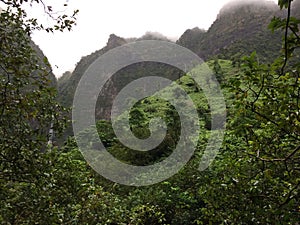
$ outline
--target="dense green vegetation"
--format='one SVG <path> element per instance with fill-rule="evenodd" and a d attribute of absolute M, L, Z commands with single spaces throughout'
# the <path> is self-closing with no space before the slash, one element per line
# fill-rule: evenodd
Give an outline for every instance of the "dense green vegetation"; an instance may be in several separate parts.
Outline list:
<path fill-rule="evenodd" d="M 187 165 L 171 178 L 155 185 L 140 187 L 131 187 L 117 184 L 105 179 L 92 170 L 82 156 L 73 136 L 66 138 L 61 146 L 48 145 L 48 131 L 52 123 L 57 134 L 65 128 L 68 114 L 56 100 L 56 92 L 50 77 L 47 60 L 33 47 L 29 37 L 32 29 L 44 29 L 48 31 L 71 29 L 75 18 L 66 16 L 59 17 L 53 27 L 44 28 L 37 21 L 28 19 L 20 7 L 28 1 L 4 1 L 13 9 L 0 14 L 0 160 L 0 224 L 162 224 L 298 224 L 300 220 L 300 101 L 300 65 L 296 52 L 300 45 L 299 18 L 291 17 L 291 10 L 299 6 L 300 1 L 279 0 L 278 4 L 283 11 L 280 17 L 270 18 L 270 33 L 259 30 L 260 41 L 269 40 L 272 30 L 283 35 L 283 42 L 275 38 L 276 46 L 283 46 L 276 59 L 276 50 L 266 48 L 265 52 L 272 52 L 274 59 L 264 63 L 259 52 L 254 52 L 246 56 L 236 55 L 246 53 L 237 45 L 233 44 L 225 55 L 215 55 L 208 63 L 221 85 L 227 107 L 227 123 L 226 134 L 218 156 L 208 169 L 200 172 L 198 166 L 211 131 L 211 111 L 203 91 L 188 75 L 158 63 L 139 64 L 126 68 L 120 72 L 106 88 L 108 97 L 115 94 L 123 85 L 135 79 L 134 71 L 145 76 L 151 71 L 152 75 L 158 74 L 162 71 L 184 89 L 193 100 L 199 114 L 201 131 L 195 153 Z M 105 118 L 101 118 L 96 125 L 99 136 L 110 153 L 123 162 L 135 165 L 149 165 L 160 161 L 169 156 L 174 149 L 180 135 L 180 122 L 175 109 L 167 102 L 157 96 L 167 92 L 176 99 L 176 90 L 168 92 L 173 86 L 164 88 L 159 94 L 140 100 L 130 111 L 131 129 L 138 138 L 145 138 L 149 136 L 148 126 L 150 119 L 159 116 L 165 120 L 168 127 L 166 138 L 158 147 L 148 152 L 134 151 L 123 146 L 115 136 L 111 122 Z M 76 86 L 86 68 L 100 55 L 112 48 L 124 44 L 126 40 L 112 35 L 107 47 L 81 60 L 73 74 L 66 74 L 59 82 L 59 100 L 66 106 L 70 106 L 75 90 L 67 87 Z M 187 37 L 180 39 L 193 49 L 195 40 L 203 38 L 204 32 L 194 29 L 185 34 L 195 36 L 191 44 Z M 93 146 L 93 138 L 87 144 Z M 248 45 L 247 39 L 242 45 Z M 189 116 L 189 107 L 185 111 Z"/>

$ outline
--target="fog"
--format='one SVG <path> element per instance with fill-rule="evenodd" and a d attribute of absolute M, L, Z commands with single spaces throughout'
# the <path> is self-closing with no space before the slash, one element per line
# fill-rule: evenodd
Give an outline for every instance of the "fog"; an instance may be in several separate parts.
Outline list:
<path fill-rule="evenodd" d="M 220 16 L 221 14 L 229 12 L 239 7 L 246 5 L 254 5 L 257 7 L 259 7 L 264 6 L 269 7 L 275 10 L 279 9 L 278 8 L 277 3 L 276 5 L 276 0 L 233 0 L 224 5 L 219 14 Z"/>

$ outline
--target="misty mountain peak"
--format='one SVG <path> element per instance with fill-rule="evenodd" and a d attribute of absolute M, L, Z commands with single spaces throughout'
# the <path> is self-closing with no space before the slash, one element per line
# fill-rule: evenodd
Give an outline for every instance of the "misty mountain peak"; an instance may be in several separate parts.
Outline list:
<path fill-rule="evenodd" d="M 218 17 L 219 18 L 225 15 L 235 13 L 240 10 L 245 9 L 249 12 L 258 12 L 261 10 L 267 10 L 274 11 L 278 10 L 278 6 L 272 1 L 268 0 L 233 0 L 224 5 L 223 7 L 220 11 Z"/>
<path fill-rule="evenodd" d="M 155 40 L 170 41 L 167 37 L 162 34 L 158 32 L 151 32 L 149 31 L 147 32 L 140 38 L 137 40 Z"/>
<path fill-rule="evenodd" d="M 107 44 L 107 48 L 111 49 L 122 45 L 127 43 L 126 40 L 114 34 L 111 34 L 108 40 Z"/>

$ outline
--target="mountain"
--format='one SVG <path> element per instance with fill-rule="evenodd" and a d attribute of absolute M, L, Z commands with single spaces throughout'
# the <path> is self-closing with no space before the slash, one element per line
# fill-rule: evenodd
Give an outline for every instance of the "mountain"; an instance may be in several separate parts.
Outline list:
<path fill-rule="evenodd" d="M 266 62 L 271 61 L 280 54 L 283 31 L 280 31 L 272 33 L 268 28 L 269 23 L 274 16 L 284 17 L 286 11 L 280 11 L 278 6 L 274 2 L 266 1 L 251 0 L 249 1 L 233 1 L 224 6 L 220 11 L 215 21 L 207 31 L 197 28 L 189 29 L 178 39 L 177 44 L 185 47 L 193 51 L 205 60 L 216 58 L 232 60 L 238 59 L 243 55 L 248 55 L 255 51 L 260 60 Z M 182 72 L 168 66 L 157 63 L 144 62 L 132 65 L 125 68 L 114 75 L 104 86 L 98 98 L 95 114 L 97 119 L 109 120 L 112 103 L 114 98 L 124 86 L 139 77 L 164 74 L 168 79 L 175 80 L 179 78 L 184 74 Z M 114 48 L 134 41 L 147 40 L 159 40 L 170 41 L 161 34 L 151 32 L 147 32 L 143 37 L 135 38 L 125 39 L 114 34 L 111 34 L 105 47 L 96 51 L 89 55 L 82 58 L 78 63 L 73 73 L 68 72 L 63 75 L 58 81 L 59 100 L 65 107 L 72 107 L 73 98 L 76 88 L 82 76 L 89 66 L 100 56 Z M 299 12 L 300 0 L 296 0 L 292 13 L 296 14 Z M 68 133 L 71 134 L 71 127 Z"/>
<path fill-rule="evenodd" d="M 274 16 L 282 16 L 282 13 L 274 2 L 266 1 L 251 0 L 249 1 L 233 1 L 224 6 L 220 11 L 215 21 L 207 31 L 198 28 L 188 29 L 179 39 L 176 43 L 193 51 L 205 60 L 215 57 L 227 59 L 237 58 L 242 55 L 246 55 L 256 51 L 262 61 L 268 61 L 278 56 L 281 48 L 281 44 L 282 32 L 277 32 L 273 33 L 266 28 Z M 67 107 L 71 106 L 76 87 L 81 77 L 89 66 L 100 56 L 111 49 L 133 41 L 146 40 L 162 40 L 169 41 L 162 34 L 148 32 L 140 38 L 125 39 L 117 36 L 115 34 L 111 34 L 105 47 L 89 55 L 84 57 L 80 60 L 72 74 L 65 74 L 59 81 L 58 87 L 59 93 L 59 99 L 62 104 Z M 109 92 L 112 90 L 106 90 Z"/>
<path fill-rule="evenodd" d="M 116 34 L 111 34 L 105 47 L 97 51 L 96 51 L 89 55 L 81 58 L 72 74 L 68 73 L 63 74 L 63 75 L 58 81 L 58 86 L 59 100 L 65 107 L 69 107 L 72 105 L 73 97 L 74 94 L 77 86 L 82 76 L 88 67 L 100 56 L 109 51 L 109 50 L 127 43 L 128 42 L 124 39 L 115 35 Z"/>
<path fill-rule="evenodd" d="M 170 41 L 169 39 L 161 34 L 154 32 L 148 32 L 140 38 L 135 38 L 125 39 L 118 36 L 114 34 L 111 34 L 105 47 L 101 49 L 96 51 L 89 55 L 81 58 L 76 67 L 73 73 L 66 72 L 60 79 L 59 77 L 58 83 L 59 101 L 66 107 L 70 107 L 72 104 L 74 94 L 77 86 L 82 76 L 86 70 L 97 58 L 110 50 L 114 48 L 134 41 L 151 40 L 157 40 Z"/>
<path fill-rule="evenodd" d="M 183 76 L 183 72 L 177 69 L 165 64 L 154 62 L 141 62 L 129 66 L 122 69 L 112 76 L 103 87 L 98 97 L 96 105 L 95 115 L 97 120 L 110 120 L 111 110 L 112 104 L 114 99 L 121 89 L 134 80 L 147 76 L 159 76 L 163 74 L 166 79 L 175 80 Z M 85 71 L 97 58 L 113 48 L 135 41 L 152 40 L 158 40 L 169 41 L 167 38 L 157 33 L 150 33 L 148 32 L 140 38 L 134 39 L 126 39 L 119 37 L 114 34 L 111 34 L 105 47 L 89 55 L 82 58 L 77 65 L 73 73 L 66 72 L 58 81 L 58 96 L 61 104 L 66 107 L 71 107 L 73 102 L 73 98 L 78 84 Z M 72 134 L 72 130 L 70 126 L 66 132 L 66 136 Z"/>
<path fill-rule="evenodd" d="M 126 40 L 113 34 L 111 34 L 105 47 L 92 53 L 89 55 L 81 58 L 81 59 L 77 64 L 75 69 L 72 73 L 70 72 L 65 72 L 62 77 L 58 78 L 58 100 L 63 106 L 68 108 L 72 106 L 73 99 L 74 93 L 75 95 L 76 88 L 80 80 L 84 73 L 91 64 L 100 56 L 109 51 L 109 50 L 127 43 Z M 73 130 L 72 129 L 71 124 L 68 125 L 63 135 L 58 141 L 59 143 L 65 140 L 69 136 L 73 134 Z M 108 95 L 113 95 L 113 87 L 108 90 Z M 68 115 L 68 117 L 71 118 L 71 114 Z"/>
<path fill-rule="evenodd" d="M 282 33 L 278 32 L 272 33 L 267 27 L 271 20 L 275 16 L 282 16 L 282 13 L 274 2 L 264 1 L 255 1 L 233 1 L 224 6 L 220 11 L 216 19 L 207 32 L 198 29 L 188 30 L 180 37 L 177 43 L 192 50 L 202 58 L 206 60 L 215 56 L 220 58 L 229 59 L 235 56 L 247 55 L 256 50 L 258 56 L 264 61 L 268 61 L 275 58 L 278 55 L 281 48 L 281 41 Z"/>
<path fill-rule="evenodd" d="M 186 30 L 182 36 L 181 36 L 177 42 L 179 44 L 191 50 L 193 50 L 197 49 L 198 45 L 198 43 L 202 41 L 205 37 L 206 35 L 206 31 L 197 27 L 194 27 L 196 28 Z"/>
<path fill-rule="evenodd" d="M 170 41 L 161 34 L 148 32 L 140 38 L 134 39 L 126 39 L 119 37 L 114 34 L 111 34 L 105 47 L 89 55 L 84 57 L 80 60 L 72 74 L 66 73 L 60 78 L 58 83 L 59 99 L 62 104 L 67 107 L 71 107 L 73 100 L 73 96 L 75 92 L 77 86 L 82 76 L 86 70 L 97 58 L 110 50 L 114 48 L 125 44 L 133 41 L 152 40 L 159 40 Z M 157 69 L 161 67 L 160 65 L 156 67 L 150 63 L 146 66 L 146 63 L 142 64 L 130 66 L 113 77 L 118 77 L 118 79 L 114 78 L 116 82 L 110 82 L 113 86 L 109 87 L 105 87 L 106 92 L 105 94 L 106 98 L 110 98 L 115 96 L 115 92 L 119 90 L 130 78 L 130 73 L 133 73 L 135 67 L 139 67 L 138 71 L 145 71 L 140 73 L 145 73 L 150 70 L 154 74 Z"/>
<path fill-rule="evenodd" d="M 172 41 L 167 38 L 167 37 L 160 33 L 156 32 L 146 32 L 143 36 L 137 39 L 136 40 L 136 41 L 147 40 L 155 40 L 168 41 Z"/>

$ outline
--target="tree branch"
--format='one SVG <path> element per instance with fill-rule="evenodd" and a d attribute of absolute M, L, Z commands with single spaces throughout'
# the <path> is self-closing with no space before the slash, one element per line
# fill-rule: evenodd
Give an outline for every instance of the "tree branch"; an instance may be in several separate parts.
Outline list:
<path fill-rule="evenodd" d="M 294 188 L 289 191 L 288 196 L 284 202 L 280 204 L 279 208 L 280 206 L 280 208 L 284 206 L 285 205 L 294 198 L 295 198 L 295 196 L 291 197 L 292 193 L 297 189 L 299 188 L 300 184 L 300 182 L 298 182 L 298 183 Z"/>
<path fill-rule="evenodd" d="M 283 75 L 284 74 L 284 70 L 287 64 L 288 60 L 288 36 L 289 26 L 291 14 L 291 1 L 293 0 L 288 0 L 288 12 L 286 24 L 285 29 L 284 43 L 285 47 L 285 57 L 283 65 L 281 69 L 281 73 L 279 77 Z"/>
<path fill-rule="evenodd" d="M 254 155 L 249 153 L 249 155 L 253 156 L 258 159 L 265 162 L 285 162 L 287 161 L 295 155 L 300 149 L 300 145 L 298 146 L 294 149 L 292 153 L 289 154 L 286 158 L 278 159 L 267 159 L 257 156 L 259 155 Z"/>

